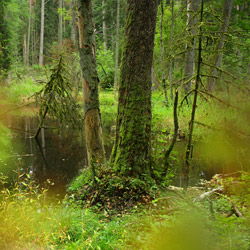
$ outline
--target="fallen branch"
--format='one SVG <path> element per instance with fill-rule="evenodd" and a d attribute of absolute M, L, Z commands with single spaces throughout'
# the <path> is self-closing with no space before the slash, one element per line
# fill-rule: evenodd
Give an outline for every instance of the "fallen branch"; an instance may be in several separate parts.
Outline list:
<path fill-rule="evenodd" d="M 217 193 L 223 191 L 223 187 L 221 185 L 220 187 L 213 189 L 210 191 L 204 193 L 194 199 L 193 202 L 196 202 L 201 201 L 215 193 Z"/>

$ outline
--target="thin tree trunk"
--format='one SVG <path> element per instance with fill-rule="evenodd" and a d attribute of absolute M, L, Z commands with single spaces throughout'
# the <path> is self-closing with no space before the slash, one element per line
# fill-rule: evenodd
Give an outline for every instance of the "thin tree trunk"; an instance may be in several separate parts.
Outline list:
<path fill-rule="evenodd" d="M 173 76 L 172 78 L 173 74 L 173 70 L 174 66 L 173 68 L 174 61 L 171 55 L 169 70 L 169 77 L 168 77 L 170 85 L 170 97 L 172 101 L 173 99 Z M 173 31 L 174 25 L 174 0 L 172 0 L 171 3 L 171 29 L 170 40 L 170 44 L 173 44 L 173 33 L 174 29 Z"/>
<path fill-rule="evenodd" d="M 36 52 L 36 31 L 34 26 L 32 41 L 32 64 L 36 64 L 35 54 Z"/>
<path fill-rule="evenodd" d="M 45 4 L 45 0 L 40 0 L 42 1 L 41 4 L 41 25 L 40 40 L 40 48 L 39 61 L 39 65 L 42 66 L 43 64 L 43 58 L 44 42 L 44 14 Z"/>
<path fill-rule="evenodd" d="M 208 71 L 207 86 L 207 87 L 210 92 L 214 92 L 214 88 L 218 74 L 218 69 L 221 65 L 222 58 L 225 41 L 226 36 L 225 35 L 227 32 L 231 15 L 233 3 L 233 0 L 224 0 L 224 4 L 223 19 L 222 17 L 223 22 L 220 29 L 218 41 L 214 50 L 214 54 L 212 56 L 210 65 L 210 70 Z"/>
<path fill-rule="evenodd" d="M 165 99 L 168 105 L 168 100 L 167 89 L 166 82 L 165 65 L 165 55 L 163 39 L 163 27 L 164 11 L 164 7 L 163 0 L 161 0 L 161 13 L 160 30 L 160 39 L 161 57 L 161 62 L 162 80 L 163 87 L 165 98 Z"/>
<path fill-rule="evenodd" d="M 173 110 L 174 124 L 174 132 L 172 140 L 170 145 L 168 149 L 165 153 L 164 159 L 164 163 L 165 167 L 164 174 L 166 176 L 168 171 L 169 165 L 169 157 L 172 151 L 177 140 L 179 127 L 178 118 L 177 110 L 178 106 L 178 90 L 176 90 L 175 95 L 174 106 Z"/>
<path fill-rule="evenodd" d="M 112 27 L 112 38 L 111 36 L 112 41 L 110 42 L 112 42 L 111 47 L 113 54 L 115 51 L 115 37 L 114 39 L 115 35 L 115 31 L 114 30 L 115 24 L 114 11 L 112 7 L 111 12 L 111 19 L 113 20 L 112 25 L 113 29 Z"/>
<path fill-rule="evenodd" d="M 250 62 L 248 62 L 247 69 L 246 83 L 248 85 L 249 85 L 250 73 Z"/>
<path fill-rule="evenodd" d="M 105 5 L 106 1 L 104 0 L 102 0 L 102 17 L 103 33 L 104 49 L 107 50 L 107 37 L 106 22 L 106 8 L 105 10 L 106 6 Z"/>
<path fill-rule="evenodd" d="M 23 62 L 26 67 L 27 64 L 27 60 L 26 62 L 27 58 L 27 43 L 26 39 L 27 41 L 26 37 L 26 33 L 24 33 L 23 36 Z"/>
<path fill-rule="evenodd" d="M 93 13 L 92 0 L 78 0 L 78 14 L 79 18 L 78 22 L 79 26 L 79 45 L 80 63 L 82 72 L 83 80 L 84 111 L 85 121 L 85 128 L 87 148 L 88 158 L 88 162 L 92 170 L 93 176 L 93 181 L 95 181 L 95 166 L 96 164 L 104 162 L 105 158 L 105 153 L 102 134 L 101 116 L 100 115 L 98 85 L 99 80 L 98 78 L 96 61 L 95 54 L 95 39 L 94 32 Z"/>
<path fill-rule="evenodd" d="M 120 21 L 120 0 L 117 0 L 117 14 L 116 18 L 117 16 L 116 25 L 116 44 L 115 61 L 115 70 L 114 83 L 114 87 L 115 95 L 116 95 L 118 83 L 118 70 L 119 64 L 118 66 L 119 62 L 119 37 Z"/>
<path fill-rule="evenodd" d="M 74 45 L 76 45 L 76 16 L 75 9 L 76 5 L 75 0 L 72 0 L 72 13 L 71 28 L 71 39 Z"/>
<path fill-rule="evenodd" d="M 27 66 L 29 66 L 29 62 L 30 48 L 30 43 L 31 31 L 31 27 L 32 11 L 32 2 L 33 1 L 29 0 L 29 16 L 28 31 L 27 46 L 27 52 L 26 56 L 27 56 L 26 62 Z"/>
<path fill-rule="evenodd" d="M 187 3 L 187 23 L 188 35 L 190 36 L 190 40 L 187 43 L 187 50 L 185 66 L 184 71 L 184 85 L 185 93 L 188 93 L 191 89 L 193 80 L 191 80 L 194 75 L 195 69 L 195 49 L 196 39 L 195 37 L 197 32 L 196 31 L 196 23 L 197 25 L 196 17 L 198 8 L 198 4 L 199 0 L 188 0 Z"/>
<path fill-rule="evenodd" d="M 200 79 L 201 64 L 202 44 L 202 25 L 200 25 L 199 34 L 198 62 L 197 67 L 196 79 L 195 83 L 194 96 L 192 110 L 191 117 L 189 125 L 189 131 L 187 144 L 186 153 L 185 164 L 183 174 L 184 179 L 183 182 L 183 186 L 185 190 L 188 188 L 189 182 L 189 178 L 190 160 L 190 156 L 192 148 L 192 141 L 194 125 L 195 116 L 197 103 L 198 95 L 198 91 Z M 201 7 L 200 20 L 200 24 L 202 24 L 203 20 L 203 1 L 205 0 L 201 0 Z"/>
<path fill-rule="evenodd" d="M 63 35 L 62 36 L 63 30 L 63 17 L 62 12 L 63 4 L 63 0 L 59 0 L 58 4 L 59 14 L 58 30 L 58 44 L 61 45 L 62 45 Z"/>
<path fill-rule="evenodd" d="M 128 0 L 128 10 L 126 22 L 125 37 L 122 61 L 121 66 L 121 75 L 119 83 L 119 97 L 116 130 L 116 137 L 111 157 L 111 164 L 118 175 L 132 176 L 138 178 L 143 178 L 144 174 L 150 174 L 151 154 L 151 73 L 153 57 L 154 39 L 158 1 L 156 0 Z"/>

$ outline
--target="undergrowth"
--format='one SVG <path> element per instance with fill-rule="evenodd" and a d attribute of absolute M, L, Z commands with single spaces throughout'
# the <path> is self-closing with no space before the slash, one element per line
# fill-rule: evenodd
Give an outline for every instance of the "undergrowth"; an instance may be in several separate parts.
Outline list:
<path fill-rule="evenodd" d="M 92 181 L 92 177 L 91 170 L 88 168 L 82 170 L 80 175 L 72 182 L 68 188 L 68 201 L 72 203 L 77 203 L 85 207 L 95 207 L 96 211 L 103 210 L 111 214 L 118 213 L 124 214 L 135 206 L 149 206 L 150 201 L 154 199 L 159 192 L 159 187 L 154 180 L 146 177 L 141 179 L 125 176 L 120 176 L 107 167 L 103 167 L 98 170 L 95 178 L 95 182 Z"/>
<path fill-rule="evenodd" d="M 134 204 L 133 209 L 121 211 L 111 215 L 111 209 L 100 212 L 93 212 L 93 208 L 83 208 L 75 203 L 71 202 L 67 198 L 61 202 L 51 200 L 47 195 L 46 189 L 42 189 L 34 183 L 29 175 L 18 175 L 11 189 L 5 176 L 1 175 L 0 180 L 1 187 L 0 202 L 0 249 L 90 249 L 143 250 L 199 250 L 203 249 L 212 250 L 248 250 L 250 245 L 249 233 L 250 229 L 249 225 L 250 219 L 248 210 L 243 208 L 249 206 L 249 183 L 243 181 L 249 178 L 249 173 L 244 173 L 236 178 L 229 178 L 219 177 L 217 185 L 225 185 L 227 191 L 222 195 L 217 194 L 199 202 L 193 202 L 194 198 L 202 194 L 203 190 L 193 188 L 184 193 L 182 191 L 169 189 L 159 195 L 146 206 L 141 206 Z M 237 196 L 236 189 L 231 186 L 239 179 L 238 190 L 240 189 L 240 200 L 248 201 L 241 204 L 237 202 L 238 208 L 243 212 L 243 217 L 237 217 L 235 213 L 231 214 L 232 202 Z"/>

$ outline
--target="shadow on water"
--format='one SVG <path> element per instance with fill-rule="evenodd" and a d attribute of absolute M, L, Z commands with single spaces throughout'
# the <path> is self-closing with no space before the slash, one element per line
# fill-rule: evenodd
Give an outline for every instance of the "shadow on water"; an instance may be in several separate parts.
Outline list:
<path fill-rule="evenodd" d="M 45 125 L 39 136 L 40 148 L 34 137 L 39 123 L 38 117 L 32 116 L 14 116 L 8 114 L 5 120 L 4 125 L 10 129 L 12 137 L 12 144 L 16 146 L 17 150 L 16 155 L 17 159 L 16 170 L 21 172 L 29 173 L 35 181 L 42 185 L 48 182 L 49 193 L 60 196 L 64 196 L 67 184 L 79 173 L 79 170 L 87 166 L 87 154 L 85 145 L 83 132 L 69 127 L 64 128 L 60 128 L 60 124 L 54 120 L 50 119 L 46 119 Z M 107 155 L 109 155 L 112 149 L 112 145 L 108 145 L 106 148 Z"/>

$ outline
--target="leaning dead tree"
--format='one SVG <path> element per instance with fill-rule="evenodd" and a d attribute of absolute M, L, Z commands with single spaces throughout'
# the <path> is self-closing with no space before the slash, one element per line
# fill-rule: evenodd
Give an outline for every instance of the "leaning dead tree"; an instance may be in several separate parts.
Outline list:
<path fill-rule="evenodd" d="M 88 162 L 92 170 L 93 177 L 93 181 L 95 181 L 95 164 L 104 162 L 105 158 L 105 154 L 102 133 L 102 126 L 101 121 L 99 100 L 98 85 L 99 81 L 98 77 L 96 61 L 95 50 L 95 42 L 94 29 L 92 0 L 78 0 L 78 14 L 79 36 L 79 46 L 80 64 L 82 72 L 82 81 L 84 101 L 84 111 L 85 125 L 86 141 L 88 157 Z"/>

